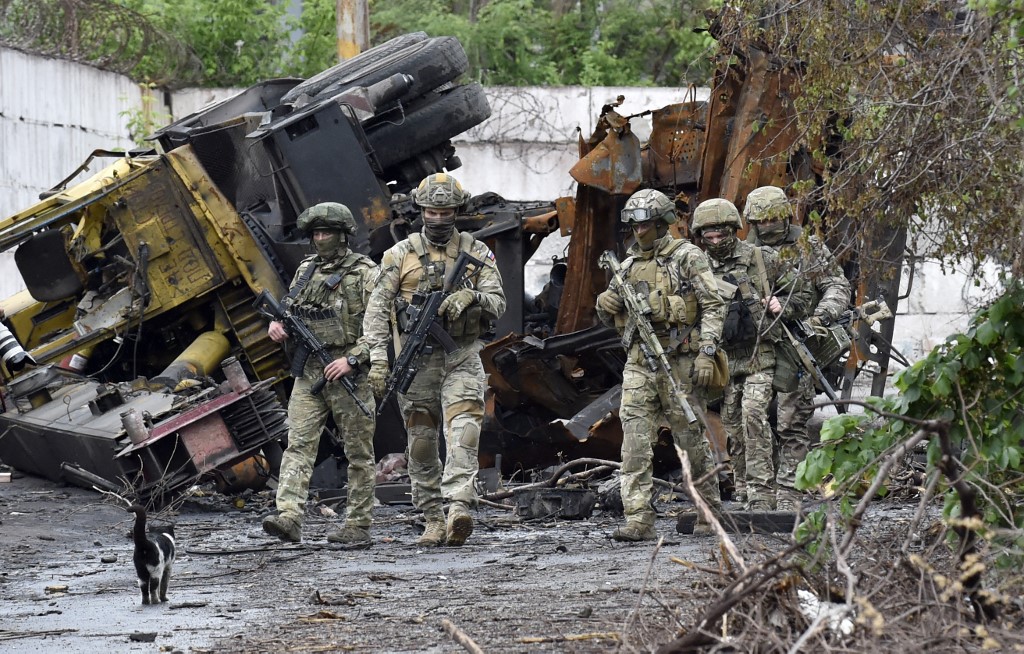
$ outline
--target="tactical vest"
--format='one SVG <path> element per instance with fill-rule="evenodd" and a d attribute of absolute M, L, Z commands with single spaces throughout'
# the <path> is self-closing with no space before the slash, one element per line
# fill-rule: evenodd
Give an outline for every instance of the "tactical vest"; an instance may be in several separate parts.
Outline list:
<path fill-rule="evenodd" d="M 443 288 L 447 266 L 454 263 L 454 258 L 450 258 L 446 248 L 436 259 L 431 259 L 431 253 L 422 233 L 412 233 L 408 237 L 412 250 L 407 252 L 400 265 L 399 276 L 402 286 L 399 290 L 402 301 L 397 304 L 396 311 L 398 323 L 403 329 L 408 322 L 407 309 L 414 295 L 425 295 Z M 453 339 L 465 340 L 477 338 L 489 329 L 489 322 L 483 320 L 483 309 L 477 302 L 469 307 L 454 321 L 450 321 L 444 316 L 442 326 Z M 458 252 L 471 253 L 476 240 L 470 233 L 459 232 Z M 474 278 L 469 276 L 464 284 L 464 288 L 474 288 Z M 410 282 L 415 282 L 415 287 L 410 286 Z"/>
<path fill-rule="evenodd" d="M 685 340 L 699 320 L 699 307 L 696 294 L 690 281 L 684 276 L 679 263 L 672 255 L 686 242 L 681 240 L 675 240 L 663 250 L 650 259 L 641 259 L 635 256 L 629 256 L 622 262 L 623 278 L 629 283 L 646 299 L 652 290 L 660 290 L 667 296 L 675 295 L 682 298 L 684 310 L 680 313 L 669 312 L 667 321 L 652 322 L 652 326 L 666 346 L 675 347 Z M 616 316 L 616 326 L 621 329 L 625 326 L 628 315 L 621 313 Z"/>
<path fill-rule="evenodd" d="M 306 324 L 318 339 L 329 347 L 344 347 L 353 344 L 362 333 L 362 318 L 366 308 L 364 303 L 363 272 L 368 266 L 368 260 L 361 255 L 349 251 L 335 271 L 325 271 L 312 260 L 307 258 L 300 266 L 299 275 L 290 295 L 294 298 L 291 308 L 292 313 Z"/>

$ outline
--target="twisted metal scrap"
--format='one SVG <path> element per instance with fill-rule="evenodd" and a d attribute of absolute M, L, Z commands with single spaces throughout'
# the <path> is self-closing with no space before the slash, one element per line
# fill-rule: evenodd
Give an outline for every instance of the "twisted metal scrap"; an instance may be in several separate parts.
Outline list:
<path fill-rule="evenodd" d="M 129 9 L 106 0 L 0 0 L 0 45 L 30 53 L 73 61 L 129 76 L 136 81 L 172 88 L 193 84 L 201 78 L 203 67 L 201 61 L 188 46 L 155 27 L 143 16 Z"/>

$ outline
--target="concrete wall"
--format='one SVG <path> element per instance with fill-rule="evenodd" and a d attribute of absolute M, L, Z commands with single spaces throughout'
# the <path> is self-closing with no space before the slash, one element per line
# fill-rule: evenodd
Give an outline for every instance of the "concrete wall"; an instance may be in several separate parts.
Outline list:
<path fill-rule="evenodd" d="M 27 55 L 14 50 L 0 48 L 0 217 L 7 217 L 36 203 L 40 193 L 53 187 L 79 166 L 94 149 L 132 148 L 121 112 L 141 106 L 141 88 L 126 77 L 63 61 Z M 6 297 L 24 287 L 13 263 L 13 252 L 0 252 L 0 297 Z"/>
<path fill-rule="evenodd" d="M 0 47 L 0 218 L 23 210 L 80 164 L 93 149 L 132 148 L 123 113 L 141 107 L 142 90 L 127 78 L 72 63 L 29 56 Z M 492 108 L 492 118 L 455 140 L 463 166 L 454 173 L 471 192 L 494 191 L 512 200 L 549 200 L 574 194 L 574 183 L 567 172 L 577 159 L 578 135 L 589 136 L 602 106 L 624 95 L 619 114 L 637 114 L 689 99 L 688 89 L 642 88 L 521 88 L 499 87 L 486 89 Z M 980 276 L 966 271 L 943 271 L 933 262 L 920 262 L 914 269 L 909 298 L 901 303 L 894 345 L 913 359 L 966 325 L 968 314 L 988 296 L 974 284 L 975 279 L 991 282 L 992 270 Z M 204 105 L 236 92 L 232 89 L 194 89 L 173 93 L 167 112 L 178 118 L 190 114 Z M 550 258 L 563 252 L 567 240 L 550 237 L 528 268 L 528 290 L 536 292 L 544 282 Z M 10 253 L 0 253 L 0 298 L 23 288 Z M 650 116 L 637 116 L 631 123 L 641 141 L 650 134 Z M 707 89 L 696 91 L 697 99 L 707 99 Z"/>

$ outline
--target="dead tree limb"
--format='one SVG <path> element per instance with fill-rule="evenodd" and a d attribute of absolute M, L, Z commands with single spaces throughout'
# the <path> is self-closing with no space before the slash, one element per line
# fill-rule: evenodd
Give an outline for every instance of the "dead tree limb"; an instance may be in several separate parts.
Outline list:
<path fill-rule="evenodd" d="M 732 560 L 742 571 L 746 571 L 746 565 L 737 548 L 724 529 L 714 513 L 697 490 L 691 476 L 688 454 L 677 445 L 677 453 L 682 463 L 682 471 L 684 487 L 691 500 L 699 513 L 715 532 L 726 551 Z"/>
<path fill-rule="evenodd" d="M 972 601 L 976 620 L 980 622 L 990 622 L 996 619 L 999 613 L 998 607 L 981 587 L 984 566 L 971 564 L 970 560 L 978 556 L 980 552 L 976 530 L 968 524 L 973 523 L 981 524 L 982 518 L 976 502 L 977 493 L 964 479 L 959 470 L 961 466 L 950 437 L 948 423 L 942 423 L 933 430 L 938 436 L 942 455 L 936 465 L 946 478 L 959 497 L 961 508 L 961 518 L 952 528 L 961 540 L 958 554 L 961 567 L 964 571 L 973 567 L 973 571 L 963 579 L 963 587 Z"/>
<path fill-rule="evenodd" d="M 483 650 L 468 635 L 447 619 L 442 619 L 441 626 L 450 637 L 467 651 L 473 654 L 484 654 Z"/>

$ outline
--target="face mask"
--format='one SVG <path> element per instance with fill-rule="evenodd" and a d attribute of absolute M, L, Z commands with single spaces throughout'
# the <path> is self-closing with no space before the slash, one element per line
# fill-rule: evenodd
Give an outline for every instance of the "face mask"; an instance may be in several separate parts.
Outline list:
<path fill-rule="evenodd" d="M 650 251 L 654 246 L 655 241 L 660 237 L 656 229 L 649 229 L 642 233 L 639 232 L 634 229 L 634 237 L 638 245 L 642 251 Z"/>
<path fill-rule="evenodd" d="M 340 232 L 332 232 L 330 237 L 325 239 L 313 239 L 313 244 L 316 254 L 323 259 L 329 259 L 334 257 L 344 246 L 345 242 Z"/>
<path fill-rule="evenodd" d="M 734 233 L 725 237 L 716 244 L 712 244 L 704 240 L 705 248 L 710 255 L 716 259 L 720 260 L 731 255 L 734 250 L 737 240 Z"/>
<path fill-rule="evenodd" d="M 771 222 L 773 223 L 756 224 L 754 226 L 761 241 L 770 245 L 780 242 L 787 233 L 789 227 L 786 222 Z"/>
<path fill-rule="evenodd" d="M 448 243 L 454 233 L 455 221 L 455 214 L 442 218 L 432 218 L 428 219 L 424 216 L 424 224 L 423 231 L 424 235 L 430 243 L 440 246 Z"/>

